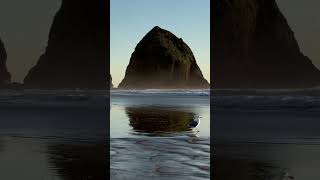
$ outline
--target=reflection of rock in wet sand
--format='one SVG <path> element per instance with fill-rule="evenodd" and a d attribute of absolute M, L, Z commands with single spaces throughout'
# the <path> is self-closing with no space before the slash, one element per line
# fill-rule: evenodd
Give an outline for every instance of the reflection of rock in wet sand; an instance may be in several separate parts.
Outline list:
<path fill-rule="evenodd" d="M 214 168 L 213 172 L 215 180 L 235 180 L 233 179 L 242 180 L 264 180 L 277 179 L 281 178 L 282 175 L 280 170 L 275 167 L 271 166 L 270 164 L 254 160 L 236 159 L 219 158 L 214 160 Z"/>
<path fill-rule="evenodd" d="M 134 130 L 144 132 L 150 133 L 159 132 L 178 132 L 185 131 L 189 130 L 188 125 L 191 122 L 194 115 L 193 113 L 173 110 L 168 110 L 155 108 L 141 107 L 126 107 L 126 113 L 129 119 L 130 123 Z"/>
<path fill-rule="evenodd" d="M 107 170 L 109 169 L 107 165 L 107 150 L 106 143 L 100 143 L 94 144 L 88 144 L 84 143 L 74 144 L 63 143 L 59 144 L 50 144 L 48 147 L 48 151 L 49 161 L 52 166 L 57 172 L 59 176 L 66 180 L 84 179 L 89 180 L 107 179 Z"/>
<path fill-rule="evenodd" d="M 2 137 L 0 135 L 0 153 L 4 148 L 4 143 Z"/>

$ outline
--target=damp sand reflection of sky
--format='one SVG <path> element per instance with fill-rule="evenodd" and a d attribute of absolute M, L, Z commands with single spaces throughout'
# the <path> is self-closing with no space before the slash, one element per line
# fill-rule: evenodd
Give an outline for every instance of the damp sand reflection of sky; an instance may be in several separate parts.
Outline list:
<path fill-rule="evenodd" d="M 1 116 L 0 137 L 0 175 L 1 179 L 15 180 L 26 179 L 32 179 L 36 180 L 45 179 L 63 180 L 84 179 L 107 179 L 107 137 L 109 129 L 107 129 L 108 112 L 106 106 L 105 95 L 94 92 L 85 92 L 79 97 L 79 92 L 67 91 L 49 91 L 41 90 L 18 91 L 2 90 L 0 93 L 0 112 Z"/>

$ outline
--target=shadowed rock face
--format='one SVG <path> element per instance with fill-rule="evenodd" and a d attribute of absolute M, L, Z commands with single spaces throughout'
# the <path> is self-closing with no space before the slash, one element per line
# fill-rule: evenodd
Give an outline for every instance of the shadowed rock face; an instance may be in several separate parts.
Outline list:
<path fill-rule="evenodd" d="M 213 83 L 215 88 L 301 88 L 312 87 L 320 84 L 320 73 L 312 63 L 310 59 L 301 53 L 293 32 L 290 28 L 285 18 L 280 11 L 276 4 L 275 0 L 214 0 L 212 20 L 213 24 L 213 70 Z"/>
<path fill-rule="evenodd" d="M 110 87 L 111 89 L 114 88 L 113 86 L 112 79 L 111 73 L 109 77 L 110 83 Z"/>
<path fill-rule="evenodd" d="M 156 26 L 149 32 L 145 36 L 138 44 L 132 54 L 128 68 L 127 66 L 125 77 L 119 85 L 119 88 L 128 89 L 164 88 L 208 88 L 209 86 L 208 82 L 204 79 L 201 71 L 197 64 L 192 52 L 190 48 L 184 43 L 182 39 L 177 37 L 168 31 Z"/>
<path fill-rule="evenodd" d="M 11 75 L 10 74 L 7 70 L 6 63 L 7 58 L 7 54 L 5 48 L 5 47 L 2 41 L 0 39 L 0 86 L 6 85 L 6 84 L 10 83 L 11 79 Z"/>
<path fill-rule="evenodd" d="M 92 0 L 88 1 L 82 0 L 63 0 L 61 7 L 56 14 L 50 31 L 48 43 L 45 53 L 40 58 L 36 66 L 31 69 L 25 79 L 24 82 L 27 87 L 48 88 L 107 88 L 109 85 L 109 75 L 108 70 L 109 64 L 108 59 L 108 48 L 109 36 L 107 23 L 108 21 L 108 10 L 107 1 L 101 0 Z"/>

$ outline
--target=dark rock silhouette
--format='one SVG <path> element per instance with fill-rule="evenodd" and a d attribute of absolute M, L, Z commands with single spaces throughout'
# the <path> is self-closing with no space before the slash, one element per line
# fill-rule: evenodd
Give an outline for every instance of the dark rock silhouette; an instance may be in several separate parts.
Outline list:
<path fill-rule="evenodd" d="M 112 78 L 111 73 L 109 77 L 110 83 L 110 88 L 113 89 L 114 87 L 112 82 Z"/>
<path fill-rule="evenodd" d="M 6 65 L 7 55 L 5 47 L 3 43 L 0 38 L 0 87 L 7 85 L 11 80 L 11 76 L 7 69 Z"/>
<path fill-rule="evenodd" d="M 145 36 L 138 44 L 132 54 L 128 68 L 127 66 L 125 77 L 119 85 L 119 88 L 126 89 L 135 89 L 158 88 L 208 88 L 209 86 L 208 82 L 204 79 L 201 71 L 197 64 L 192 52 L 190 48 L 184 43 L 182 39 L 177 37 L 168 31 L 156 26 L 149 32 Z"/>
<path fill-rule="evenodd" d="M 236 1 L 222 0 L 214 0 L 212 12 L 213 34 L 213 45 L 211 54 L 213 58 L 213 88 L 302 88 L 313 87 L 320 84 L 320 72 L 312 63 L 310 59 L 301 53 L 293 32 L 287 22 L 274 0 L 240 0 Z"/>
<path fill-rule="evenodd" d="M 40 58 L 36 66 L 31 69 L 24 80 L 26 87 L 47 88 L 107 88 L 109 85 L 109 77 L 108 73 L 109 65 L 109 57 L 107 52 L 109 51 L 109 43 L 108 14 L 109 10 L 107 1 L 101 0 L 93 0 L 89 1 L 81 0 L 63 0 L 60 9 L 56 14 L 50 31 L 48 43 L 45 53 Z"/>

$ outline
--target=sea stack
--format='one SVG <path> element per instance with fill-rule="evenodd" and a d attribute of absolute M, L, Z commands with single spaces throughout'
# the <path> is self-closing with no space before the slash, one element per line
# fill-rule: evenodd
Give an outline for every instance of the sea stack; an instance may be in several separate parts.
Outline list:
<path fill-rule="evenodd" d="M 109 85 L 109 58 L 108 54 L 109 50 L 109 31 L 107 23 L 108 21 L 108 10 L 107 2 L 103 0 L 62 0 L 61 6 L 54 18 L 53 23 L 49 35 L 49 39 L 45 53 L 41 56 L 38 62 L 29 72 L 24 81 L 26 87 L 39 88 L 65 88 L 106 89 Z"/>
<path fill-rule="evenodd" d="M 320 84 L 320 72 L 312 63 L 310 59 L 302 54 L 295 38 L 294 33 L 289 26 L 284 16 L 280 11 L 275 0 L 215 0 L 212 11 L 213 35 L 213 45 L 211 54 L 213 58 L 213 88 L 220 88 L 307 88 L 316 86 Z"/>
<path fill-rule="evenodd" d="M 5 47 L 3 43 L 0 38 L 0 87 L 3 86 L 7 85 L 9 84 L 11 80 L 11 76 L 7 69 L 6 65 L 7 55 Z"/>
<path fill-rule="evenodd" d="M 157 26 L 156 26 L 144 36 L 142 40 L 137 45 L 134 52 L 133 52 L 126 70 L 125 77 L 119 85 L 119 88 L 124 89 L 191 89 L 189 88 L 196 89 L 209 88 L 209 83 L 204 78 L 200 69 L 197 64 L 194 56 L 191 50 L 185 42 L 182 39 L 177 37 L 172 33 Z"/>
<path fill-rule="evenodd" d="M 109 77 L 110 83 L 110 89 L 111 89 L 115 88 L 113 86 L 111 73 Z"/>

